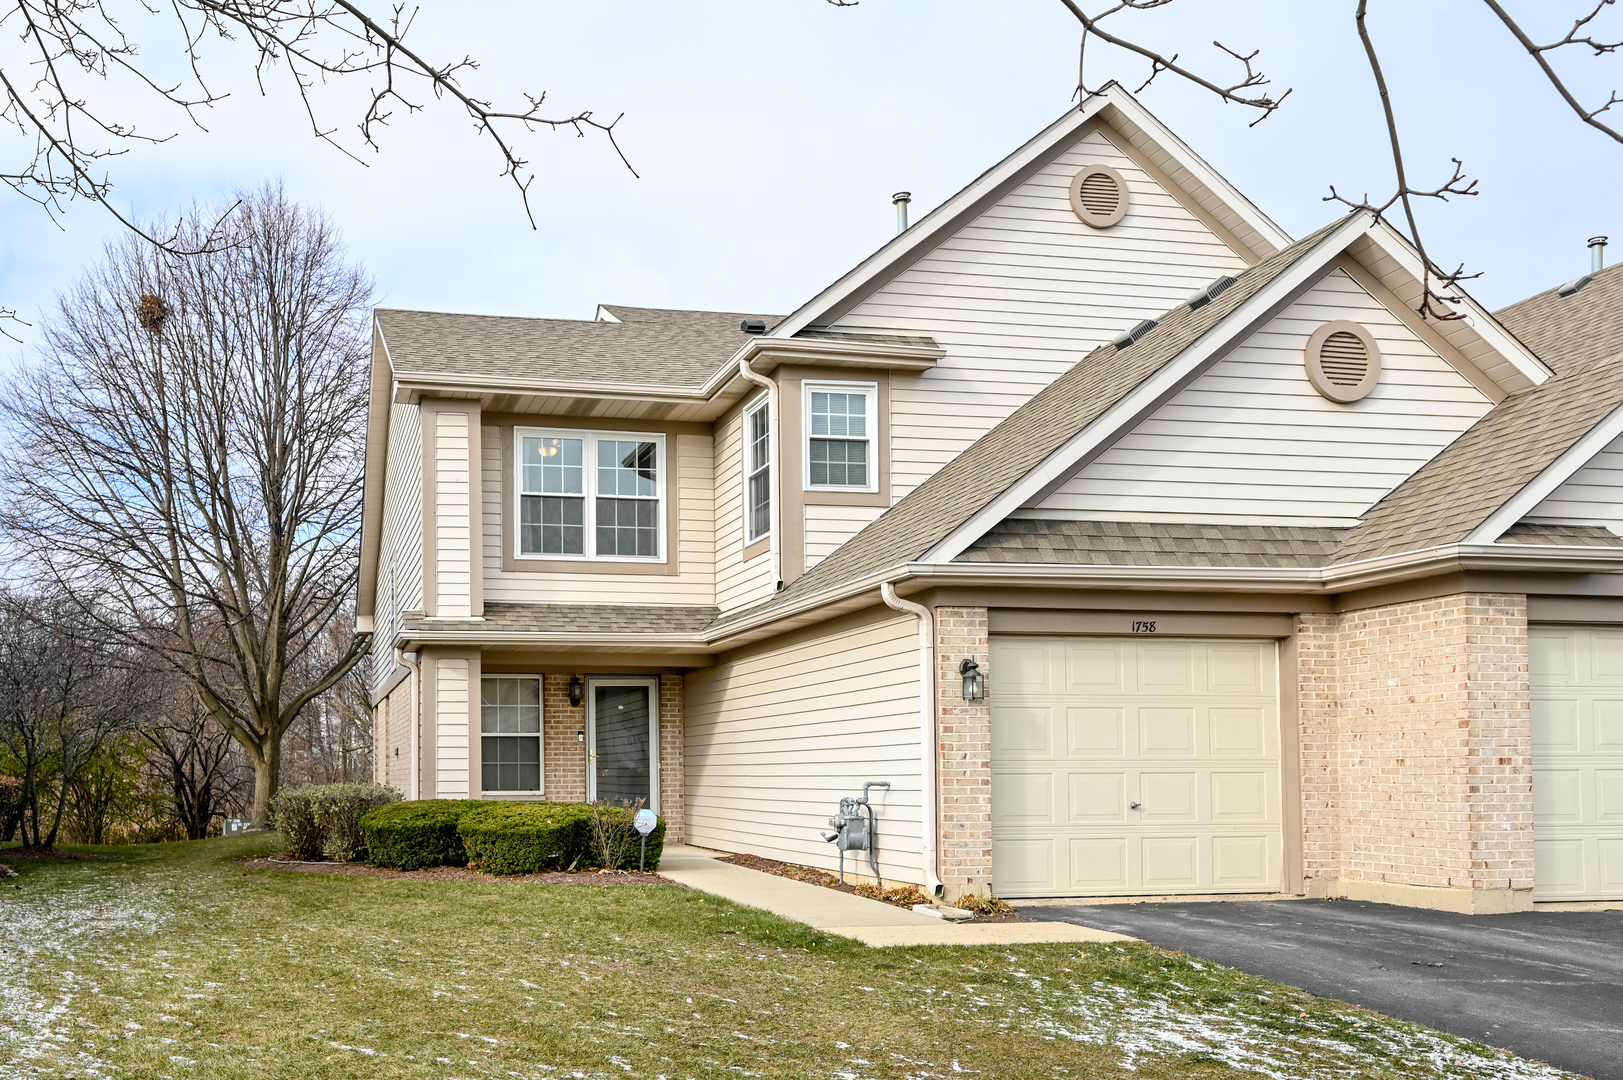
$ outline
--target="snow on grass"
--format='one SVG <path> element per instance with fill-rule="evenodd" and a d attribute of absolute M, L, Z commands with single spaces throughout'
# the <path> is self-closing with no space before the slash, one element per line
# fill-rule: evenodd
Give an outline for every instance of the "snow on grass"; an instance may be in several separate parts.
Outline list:
<path fill-rule="evenodd" d="M 72 1028 L 71 1006 L 76 996 L 93 991 L 73 970 L 83 965 L 99 940 L 113 933 L 155 934 L 167 920 L 164 911 L 172 875 L 160 873 L 137 883 L 103 874 L 83 883 L 44 892 L 9 891 L 0 914 L 0 955 L 8 958 L 0 967 L 0 1078 L 7 1080 L 45 1075 L 108 1076 L 116 1069 L 88 1048 L 93 1040 L 78 1042 Z M 46 980 L 55 984 L 49 992 L 38 988 Z M 106 1043 L 119 1037 L 118 1032 L 104 1034 Z"/>

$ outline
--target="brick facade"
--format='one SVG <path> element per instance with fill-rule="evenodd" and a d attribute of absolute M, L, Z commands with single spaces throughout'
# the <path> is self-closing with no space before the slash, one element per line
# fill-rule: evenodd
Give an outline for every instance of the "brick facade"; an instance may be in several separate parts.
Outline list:
<path fill-rule="evenodd" d="M 1461 594 L 1330 615 L 1302 615 L 1298 623 L 1304 863 L 1310 893 L 1428 902 L 1410 889 L 1469 890 L 1465 895 L 1432 898 L 1437 904 L 1470 909 L 1526 906 L 1533 878 L 1530 700 L 1525 596 Z"/>
<path fill-rule="evenodd" d="M 936 637 L 939 818 L 939 872 L 950 899 L 969 893 L 990 894 L 992 877 L 990 699 L 995 684 L 990 669 L 988 616 L 985 608 L 938 607 L 934 612 Z M 964 702 L 959 664 L 966 657 L 976 659 L 987 680 L 988 701 Z"/>

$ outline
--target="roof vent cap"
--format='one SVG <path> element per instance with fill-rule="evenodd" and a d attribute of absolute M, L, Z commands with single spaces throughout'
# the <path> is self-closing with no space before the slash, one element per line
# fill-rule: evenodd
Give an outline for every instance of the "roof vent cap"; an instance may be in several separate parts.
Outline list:
<path fill-rule="evenodd" d="M 1575 295 L 1588 285 L 1593 280 L 1593 275 L 1586 275 L 1568 282 L 1560 286 L 1558 290 L 1558 295 L 1563 298 Z"/>
<path fill-rule="evenodd" d="M 1190 295 L 1185 302 L 1190 310 L 1197 310 L 1207 305 L 1233 285 L 1237 279 L 1228 275 L 1224 275 L 1217 278 L 1201 289 Z"/>
<path fill-rule="evenodd" d="M 748 334 L 757 335 L 766 333 L 766 323 L 762 320 L 745 320 L 740 323 L 740 330 Z"/>
<path fill-rule="evenodd" d="M 1151 319 L 1141 321 L 1112 341 L 1118 351 L 1126 349 L 1156 327 L 1158 321 Z"/>

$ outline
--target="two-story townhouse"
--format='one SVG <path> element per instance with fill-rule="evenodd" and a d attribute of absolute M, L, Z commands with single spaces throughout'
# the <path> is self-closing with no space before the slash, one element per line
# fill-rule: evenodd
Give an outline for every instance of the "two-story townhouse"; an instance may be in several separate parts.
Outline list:
<path fill-rule="evenodd" d="M 1471 911 L 1512 910 L 1538 899 L 1623 898 L 1623 364 L 1623 275 L 1605 270 L 1494 315 L 1463 297 L 1445 320 L 1419 317 L 1420 259 L 1385 223 L 1355 212 L 1295 242 L 1127 94 L 1116 86 L 1092 96 L 787 317 L 604 306 L 588 321 L 379 310 L 376 316 L 359 623 L 373 635 L 378 778 L 417 798 L 648 799 L 678 840 L 832 868 L 836 856 L 820 835 L 839 798 L 875 780 L 880 871 L 947 896 L 1163 895 L 1224 892 L 1344 895 Z"/>

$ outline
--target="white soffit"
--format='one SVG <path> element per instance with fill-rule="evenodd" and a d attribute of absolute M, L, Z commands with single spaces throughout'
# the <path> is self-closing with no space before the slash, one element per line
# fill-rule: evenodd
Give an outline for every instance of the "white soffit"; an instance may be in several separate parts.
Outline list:
<path fill-rule="evenodd" d="M 949 563 L 985 533 L 1046 490 L 1072 474 L 1096 453 L 1112 444 L 1221 356 L 1236 342 L 1253 333 L 1299 290 L 1314 282 L 1351 242 L 1371 227 L 1370 215 L 1358 212 L 1348 218 L 1163 367 L 1133 389 L 949 535 L 918 558 L 921 563 Z"/>
<path fill-rule="evenodd" d="M 1067 150 L 1079 138 L 1089 123 L 1098 120 L 1146 157 L 1183 190 L 1187 196 L 1243 242 L 1264 256 L 1293 242 L 1285 232 L 1116 83 L 1110 84 L 1064 115 L 807 302 L 771 330 L 766 338 L 790 337 L 809 326 L 821 324 L 848 307 L 853 299 L 892 277 L 961 228 L 981 203 Z"/>
<path fill-rule="evenodd" d="M 1491 314 L 1462 289 L 1454 289 L 1464 300 L 1458 307 L 1465 318 L 1449 320 L 1427 320 L 1428 326 L 1508 394 L 1538 386 L 1550 378 L 1553 373 Z M 1385 221 L 1377 221 L 1367 234 L 1350 245 L 1347 252 L 1411 310 L 1419 308 L 1422 297 L 1422 262 L 1418 253 L 1406 238 Z"/>

